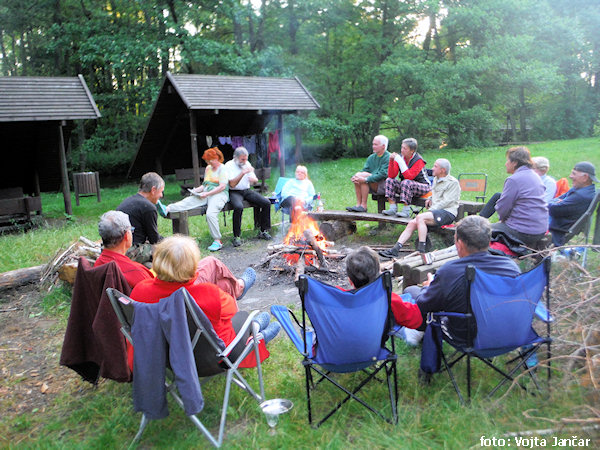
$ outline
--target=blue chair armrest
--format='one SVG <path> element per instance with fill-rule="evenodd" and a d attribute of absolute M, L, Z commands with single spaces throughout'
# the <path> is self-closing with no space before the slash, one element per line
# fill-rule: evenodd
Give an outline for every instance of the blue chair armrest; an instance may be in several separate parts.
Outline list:
<path fill-rule="evenodd" d="M 313 331 L 306 331 L 307 347 L 307 354 L 304 353 L 304 342 L 301 335 L 296 330 L 292 322 L 288 308 L 281 305 L 273 305 L 270 310 L 272 315 L 277 319 L 292 342 L 300 353 L 310 358 L 313 358 L 312 349 L 315 335 Z"/>

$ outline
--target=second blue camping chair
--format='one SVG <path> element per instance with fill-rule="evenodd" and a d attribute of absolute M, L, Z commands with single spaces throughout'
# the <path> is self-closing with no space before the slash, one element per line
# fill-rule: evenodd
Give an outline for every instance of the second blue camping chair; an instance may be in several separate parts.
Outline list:
<path fill-rule="evenodd" d="M 393 325 L 393 317 L 391 311 L 391 273 L 385 272 L 376 280 L 356 291 L 345 291 L 325 284 L 303 275 L 299 280 L 299 292 L 302 304 L 301 322 L 284 306 L 274 305 L 271 309 L 272 314 L 277 318 L 303 358 L 302 363 L 305 368 L 305 378 L 309 424 L 313 424 L 312 396 L 322 381 L 327 381 L 345 393 L 344 397 L 318 421 L 315 427 L 320 426 L 349 400 L 353 399 L 388 422 L 397 423 L 397 403 L 398 399 L 396 363 L 397 359 L 393 339 L 389 333 Z M 385 373 L 391 412 L 385 415 L 356 394 L 370 381 L 377 380 L 376 376 L 381 370 Z M 354 382 L 352 387 L 344 387 L 336 374 L 362 372 L 364 379 Z M 310 320 L 311 329 L 306 319 Z"/>
<path fill-rule="evenodd" d="M 532 368 L 528 369 L 533 357 L 542 344 L 547 346 L 548 381 L 550 377 L 551 344 L 550 323 L 554 320 L 550 312 L 550 289 L 549 284 L 550 260 L 548 257 L 532 269 L 515 277 L 488 274 L 470 265 L 465 269 L 468 283 L 468 310 L 466 314 L 448 312 L 430 313 L 423 348 L 435 344 L 460 399 L 464 403 L 463 397 L 451 368 L 466 356 L 467 370 L 467 391 L 469 400 L 471 396 L 471 359 L 476 358 L 502 376 L 501 380 L 488 395 L 492 395 L 507 381 L 515 382 L 514 374 L 527 370 L 535 385 L 539 389 L 536 377 Z M 467 343 L 462 345 L 452 338 L 451 320 L 457 320 L 464 323 L 467 331 Z M 492 358 L 517 351 L 517 356 L 506 363 L 506 368 L 501 368 Z M 455 357 L 446 358 L 442 350 L 442 339 L 447 342 L 456 350 Z M 535 316 L 545 323 L 544 332 L 539 334 L 532 326 Z M 432 358 L 425 361 L 435 367 Z M 526 389 L 524 383 L 516 382 L 521 388 Z M 425 368 L 422 356 L 421 369 Z"/>

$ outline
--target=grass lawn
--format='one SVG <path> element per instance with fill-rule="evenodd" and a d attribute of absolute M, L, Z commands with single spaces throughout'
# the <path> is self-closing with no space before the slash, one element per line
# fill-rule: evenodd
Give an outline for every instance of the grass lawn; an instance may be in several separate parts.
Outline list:
<path fill-rule="evenodd" d="M 569 266 L 553 267 L 553 296 L 561 308 L 555 328 L 561 330 L 555 342 L 552 389 L 534 397 L 513 388 L 507 395 L 488 400 L 484 394 L 494 383 L 495 377 L 476 363 L 474 368 L 475 388 L 471 405 L 461 407 L 446 374 L 437 375 L 430 386 L 422 387 L 417 380 L 420 351 L 398 341 L 399 423 L 395 426 L 387 424 L 361 407 L 349 403 L 317 431 L 307 426 L 304 374 L 299 355 L 287 338 L 278 338 L 270 346 L 271 356 L 263 366 L 268 398 L 289 398 L 295 403 L 291 412 L 281 418 L 275 435 L 270 435 L 266 422 L 257 405 L 233 389 L 224 448 L 453 448 L 480 447 L 482 437 L 508 440 L 507 433 L 523 430 L 556 430 L 545 436 L 550 447 L 554 437 L 590 437 L 599 444 L 599 433 L 569 428 L 598 424 L 600 406 L 596 381 L 579 382 L 584 371 L 578 363 L 569 367 L 569 355 L 582 345 L 583 330 L 598 323 L 598 310 L 588 304 L 582 318 L 583 300 L 598 297 L 598 254 L 591 253 L 587 276 Z M 131 386 L 105 381 L 95 389 L 82 382 L 75 381 L 45 409 L 16 416 L 4 416 L 0 428 L 0 447 L 69 448 L 125 448 L 136 432 L 140 416 L 131 409 Z M 115 208 L 123 198 L 136 192 L 136 183 L 102 190 L 102 203 L 97 203 L 94 197 L 84 198 L 71 217 L 65 217 L 61 193 L 44 193 L 42 199 L 46 224 L 29 232 L 0 235 L 0 272 L 46 263 L 59 248 L 65 248 L 80 236 L 96 239 L 97 218 L 106 210 Z M 506 148 L 425 150 L 424 155 L 430 167 L 439 156 L 450 159 L 454 176 L 462 172 L 486 172 L 488 176 L 488 196 L 501 190 L 506 174 L 504 168 Z M 341 209 L 354 203 L 354 193 L 348 177 L 362 167 L 364 159 L 345 159 L 308 164 L 309 176 L 322 196 L 326 209 Z M 169 399 L 171 414 L 167 419 L 150 423 L 142 439 L 142 448 L 206 448 L 209 444 Z M 567 177 L 575 163 L 582 160 L 592 161 L 600 171 L 600 138 L 530 144 L 533 156 L 547 156 L 551 162 L 550 175 L 555 178 Z M 43 314 L 57 319 L 63 328 L 69 310 L 70 288 L 61 285 L 43 299 Z M 213 427 L 218 423 L 218 406 L 223 384 L 216 378 L 203 387 L 206 406 L 201 418 Z M 391 227 L 374 237 L 367 232 L 375 225 L 362 222 L 353 240 L 391 244 L 400 232 L 401 227 Z M 203 254 L 211 241 L 204 217 L 190 219 L 190 233 L 198 238 Z M 164 203 L 179 200 L 179 186 L 168 176 Z M 366 391 L 366 396 L 376 401 L 385 399 L 386 386 L 377 384 Z M 159 218 L 159 230 L 164 235 L 171 234 L 171 221 Z M 250 214 L 244 214 L 243 235 L 252 235 Z M 226 241 L 231 239 L 231 219 L 223 229 Z M 332 393 L 325 392 L 321 407 L 332 401 Z M 269 186 L 274 187 L 278 176 L 274 170 Z M 369 199 L 369 211 L 376 211 L 376 203 Z M 288 166 L 286 176 L 292 176 L 294 168 Z M 514 437 L 509 441 L 512 447 L 518 447 Z M 272 213 L 274 223 L 281 216 Z M 11 388 L 2 384 L 0 390 Z"/>

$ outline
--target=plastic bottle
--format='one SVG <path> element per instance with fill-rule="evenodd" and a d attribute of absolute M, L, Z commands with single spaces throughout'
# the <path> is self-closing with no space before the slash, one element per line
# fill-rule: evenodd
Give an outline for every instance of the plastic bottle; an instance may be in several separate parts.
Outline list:
<path fill-rule="evenodd" d="M 318 192 L 316 203 L 316 211 L 319 212 L 323 212 L 324 208 L 324 206 L 323 202 L 321 198 L 321 194 L 319 193 Z"/>

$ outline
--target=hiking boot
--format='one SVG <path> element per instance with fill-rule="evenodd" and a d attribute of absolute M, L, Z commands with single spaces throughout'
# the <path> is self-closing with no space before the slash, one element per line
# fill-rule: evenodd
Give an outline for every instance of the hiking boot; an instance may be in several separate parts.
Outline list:
<path fill-rule="evenodd" d="M 427 246 L 426 242 L 418 242 L 416 250 L 420 253 L 427 253 Z"/>
<path fill-rule="evenodd" d="M 242 241 L 240 237 L 234 237 L 232 243 L 233 247 L 238 247 L 242 245 Z"/>
<path fill-rule="evenodd" d="M 388 258 L 395 258 L 399 257 L 399 251 L 401 247 L 402 249 L 402 245 L 398 243 L 396 243 L 391 249 L 385 250 L 380 251 L 379 254 L 380 256 Z"/>

